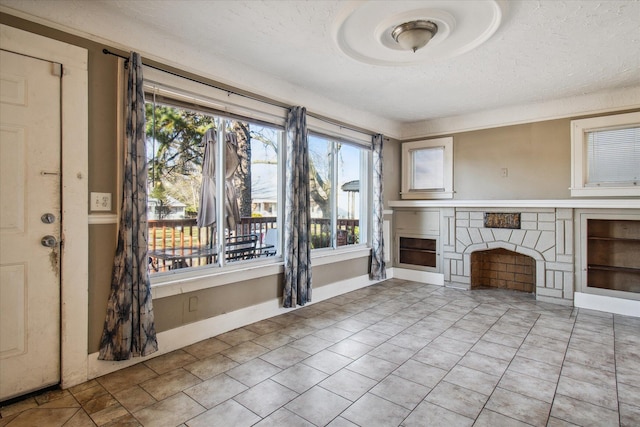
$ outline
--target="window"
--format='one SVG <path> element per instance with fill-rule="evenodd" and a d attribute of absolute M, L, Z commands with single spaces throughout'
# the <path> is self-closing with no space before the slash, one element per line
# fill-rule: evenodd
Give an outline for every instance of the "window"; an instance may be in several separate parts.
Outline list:
<path fill-rule="evenodd" d="M 629 113 L 616 115 L 577 120 L 572 121 L 572 179 L 571 196 L 640 196 L 640 113 Z"/>
<path fill-rule="evenodd" d="M 280 253 L 278 232 L 280 224 L 282 163 L 281 158 L 283 130 L 277 126 L 222 116 L 204 107 L 192 109 L 166 97 L 159 101 L 149 93 L 146 108 L 146 121 L 149 195 L 148 199 L 149 269 L 152 275 L 188 268 L 222 267 L 269 259 Z"/>
<path fill-rule="evenodd" d="M 311 213 L 311 239 L 312 249 L 331 248 L 366 243 L 365 233 L 368 217 L 362 208 L 368 206 L 368 190 L 367 179 L 370 151 L 358 145 L 336 140 L 330 137 L 310 132 L 309 138 Z"/>
<path fill-rule="evenodd" d="M 248 263 L 271 264 L 280 258 L 285 194 L 284 181 L 286 151 L 284 129 L 287 109 L 222 90 L 145 66 L 146 119 L 149 189 L 148 225 L 149 229 L 149 272 L 160 284 L 168 274 L 176 272 L 189 272 L 194 276 L 213 269 L 241 270 Z M 367 208 L 370 204 L 371 135 L 328 122 L 308 115 L 312 196 L 311 206 L 312 249 L 355 246 L 367 244 L 368 219 Z M 214 195 L 222 194 L 204 208 L 199 194 L 206 181 L 203 167 L 206 141 L 217 141 L 213 165 L 215 179 L 212 185 Z M 214 223 L 199 223 L 198 218 L 205 210 Z"/>
<path fill-rule="evenodd" d="M 444 199 L 453 197 L 453 141 L 451 137 L 412 142 L 402 144 L 402 187 L 401 198 L 406 199 Z"/>

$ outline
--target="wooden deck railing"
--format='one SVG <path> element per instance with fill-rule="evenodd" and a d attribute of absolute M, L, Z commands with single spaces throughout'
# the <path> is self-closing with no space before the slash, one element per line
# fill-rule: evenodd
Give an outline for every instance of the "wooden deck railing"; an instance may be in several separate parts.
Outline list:
<path fill-rule="evenodd" d="M 212 246 L 215 241 L 215 236 L 211 227 L 198 227 L 195 219 L 174 219 L 170 220 L 148 220 L 149 238 L 149 252 L 161 251 L 175 255 L 184 255 L 185 251 Z M 261 244 L 268 229 L 277 228 L 277 217 L 242 217 L 235 230 L 229 234 L 233 236 L 256 234 Z M 312 248 L 318 248 L 331 247 L 331 222 L 327 219 L 311 218 L 311 230 Z M 337 246 L 359 243 L 359 219 L 339 219 L 337 225 Z M 150 266 L 151 273 L 164 271 L 170 268 L 181 268 L 176 265 L 158 265 L 152 262 Z M 211 258 L 194 259 L 194 266 L 207 264 L 211 262 Z"/>

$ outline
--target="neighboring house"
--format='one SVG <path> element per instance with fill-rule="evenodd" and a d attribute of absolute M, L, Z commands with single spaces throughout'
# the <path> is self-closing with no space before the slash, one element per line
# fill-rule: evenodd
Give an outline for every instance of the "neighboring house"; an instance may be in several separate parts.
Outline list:
<path fill-rule="evenodd" d="M 171 197 L 167 197 L 164 202 L 154 198 L 148 197 L 148 219 L 152 220 L 167 219 L 181 219 L 185 218 L 185 213 L 186 205 Z"/>

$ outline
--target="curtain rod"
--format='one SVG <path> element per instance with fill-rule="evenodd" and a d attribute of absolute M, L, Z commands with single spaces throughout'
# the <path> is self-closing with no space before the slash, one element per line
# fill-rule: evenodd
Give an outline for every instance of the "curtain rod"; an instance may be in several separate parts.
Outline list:
<path fill-rule="evenodd" d="M 236 92 L 194 79 L 153 65 L 143 64 L 148 67 L 179 77 L 220 90 L 225 91 L 229 94 L 235 95 L 265 103 L 272 106 L 289 109 L 286 105 L 272 101 L 269 101 L 248 95 Z M 368 133 L 339 123 L 333 120 L 307 112 L 308 115 L 326 123 L 334 125 L 344 129 L 366 134 Z M 125 60 L 125 67 L 126 69 L 130 58 L 110 51 L 106 48 L 103 48 L 102 53 L 115 56 Z"/>
<path fill-rule="evenodd" d="M 112 52 L 105 48 L 102 49 L 103 54 L 112 55 L 121 58 L 125 60 L 125 68 L 129 67 L 128 66 L 129 58 L 125 56 Z"/>

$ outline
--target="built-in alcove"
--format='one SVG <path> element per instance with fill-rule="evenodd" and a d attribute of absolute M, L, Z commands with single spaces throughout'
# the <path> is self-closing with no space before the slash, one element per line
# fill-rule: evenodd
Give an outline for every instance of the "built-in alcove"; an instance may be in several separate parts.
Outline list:
<path fill-rule="evenodd" d="M 604 219 L 588 219 L 587 224 L 587 286 L 589 287 L 636 293 L 640 293 L 640 221 Z"/>
<path fill-rule="evenodd" d="M 531 257 L 501 248 L 481 251 L 476 251 L 471 254 L 471 289 L 487 287 L 516 290 L 531 293 L 535 293 L 536 264 L 535 260 Z"/>
<path fill-rule="evenodd" d="M 432 268 L 436 268 L 437 264 L 437 240 L 429 238 L 403 237 L 399 237 L 398 250 L 399 248 L 399 262 L 402 264 L 425 267 Z"/>

